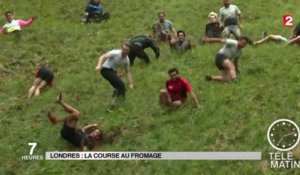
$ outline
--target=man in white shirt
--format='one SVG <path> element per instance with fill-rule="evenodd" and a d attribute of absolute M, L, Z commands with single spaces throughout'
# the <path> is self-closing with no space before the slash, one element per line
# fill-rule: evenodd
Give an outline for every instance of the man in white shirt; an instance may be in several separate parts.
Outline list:
<path fill-rule="evenodd" d="M 118 49 L 112 50 L 100 56 L 96 67 L 96 71 L 100 71 L 101 75 L 114 87 L 113 100 L 112 98 L 111 106 L 115 106 L 119 97 L 125 97 L 125 94 L 126 90 L 125 85 L 121 78 L 118 76 L 117 72 L 119 68 L 120 67 L 125 69 L 127 75 L 127 79 L 129 83 L 129 88 L 132 89 L 134 88 L 131 74 L 130 69 L 129 67 L 130 63 L 128 56 L 130 45 L 129 43 L 124 43 L 121 48 L 122 49 Z"/>

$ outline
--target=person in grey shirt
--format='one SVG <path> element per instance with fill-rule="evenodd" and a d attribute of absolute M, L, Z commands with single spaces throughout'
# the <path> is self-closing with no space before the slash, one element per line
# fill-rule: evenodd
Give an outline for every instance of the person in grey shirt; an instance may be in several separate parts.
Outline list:
<path fill-rule="evenodd" d="M 96 67 L 96 71 L 100 71 L 101 74 L 114 88 L 113 98 L 111 104 L 112 107 L 116 105 L 117 103 L 117 99 L 120 97 L 125 97 L 125 92 L 126 90 L 125 85 L 121 78 L 118 76 L 117 72 L 119 67 L 124 68 L 127 74 L 127 79 L 129 83 L 129 88 L 132 89 L 134 88 L 133 83 L 132 76 L 129 68 L 130 62 L 128 56 L 128 55 L 130 48 L 130 44 L 128 43 L 124 43 L 121 48 L 122 49 L 118 49 L 112 50 L 100 56 Z"/>
<path fill-rule="evenodd" d="M 189 50 L 191 50 L 191 44 L 189 40 L 185 39 L 185 32 L 181 30 L 177 31 L 177 38 L 179 38 L 175 41 L 170 41 L 170 47 L 172 52 L 184 53 Z"/>
<path fill-rule="evenodd" d="M 213 81 L 225 82 L 236 79 L 236 69 L 237 63 L 236 61 L 236 66 L 233 62 L 233 61 L 238 59 L 241 54 L 242 49 L 248 44 L 252 45 L 253 42 L 247 37 L 243 36 L 244 37 L 239 37 L 239 39 L 238 40 L 219 38 L 205 38 L 204 41 L 207 42 L 217 42 L 222 43 L 225 45 L 218 52 L 215 58 L 215 63 L 217 67 L 221 70 L 221 75 L 215 76 L 206 75 L 206 80 L 208 81 L 215 80 Z"/>
<path fill-rule="evenodd" d="M 224 29 L 222 33 L 223 37 L 228 38 L 230 37 L 230 34 L 233 34 L 236 39 L 241 36 L 241 32 L 240 30 L 242 27 L 242 14 L 239 8 L 235 5 L 230 4 L 230 0 L 223 0 L 224 7 L 223 7 L 219 10 L 221 25 Z"/>
<path fill-rule="evenodd" d="M 155 41 L 169 41 L 172 39 L 176 39 L 176 31 L 173 27 L 173 23 L 170 21 L 165 19 L 165 12 L 160 11 L 159 13 L 158 11 L 158 18 L 159 20 L 154 23 L 152 27 L 153 37 Z"/>

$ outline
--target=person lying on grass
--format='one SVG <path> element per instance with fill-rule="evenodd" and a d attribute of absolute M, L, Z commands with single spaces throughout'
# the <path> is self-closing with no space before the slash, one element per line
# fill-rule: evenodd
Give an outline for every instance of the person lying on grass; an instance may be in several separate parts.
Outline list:
<path fill-rule="evenodd" d="M 33 96 L 39 96 L 40 94 L 41 89 L 42 89 L 47 86 L 52 87 L 54 86 L 54 75 L 53 71 L 48 68 L 44 66 L 38 67 L 40 68 L 35 69 L 34 73 L 35 77 L 32 85 L 30 89 L 29 90 L 28 94 L 28 98 L 30 98 Z"/>
<path fill-rule="evenodd" d="M 0 31 L 0 35 L 2 34 L 17 33 L 21 32 L 21 28 L 25 27 L 30 26 L 37 17 L 35 16 L 34 16 L 29 19 L 25 21 L 24 21 L 20 19 L 15 20 L 13 15 L 14 15 L 12 11 L 8 11 L 3 15 L 5 15 L 7 22 L 6 24 L 1 27 Z"/>
<path fill-rule="evenodd" d="M 80 113 L 78 110 L 64 102 L 60 93 L 56 100 L 56 104 L 57 103 L 63 107 L 66 112 L 68 112 L 68 116 L 64 117 L 66 118 L 61 119 L 56 116 L 51 112 L 48 112 L 48 118 L 52 124 L 56 124 L 60 122 L 63 122 L 63 126 L 60 132 L 62 138 L 63 138 L 75 146 L 80 148 L 80 150 L 84 151 L 90 149 L 90 150 L 94 150 L 97 146 L 97 142 L 101 140 L 102 140 L 103 134 L 101 130 L 99 130 L 99 125 L 95 123 L 96 124 L 91 124 L 86 126 L 80 129 L 76 127 L 79 119 Z"/>

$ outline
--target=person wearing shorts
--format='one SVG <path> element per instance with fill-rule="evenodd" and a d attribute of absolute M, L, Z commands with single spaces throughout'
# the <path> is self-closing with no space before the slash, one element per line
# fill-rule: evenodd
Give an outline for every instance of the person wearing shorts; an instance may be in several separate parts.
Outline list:
<path fill-rule="evenodd" d="M 48 118 L 52 124 L 56 124 L 60 122 L 63 122 L 63 126 L 61 130 L 60 131 L 61 137 L 66 140 L 70 143 L 77 147 L 79 147 L 81 151 L 83 151 L 89 149 L 89 150 L 93 150 L 97 147 L 97 142 L 101 140 L 103 135 L 102 131 L 100 129 L 99 131 L 99 126 L 98 124 L 94 124 L 88 125 L 80 129 L 77 128 L 77 124 L 79 119 L 80 113 L 78 110 L 64 102 L 63 102 L 61 93 L 56 99 L 56 102 L 62 106 L 65 111 L 69 113 L 69 115 L 63 119 L 61 119 L 56 116 L 51 112 L 48 112 Z"/>
<path fill-rule="evenodd" d="M 258 41 L 256 41 L 255 40 L 254 45 L 258 45 L 271 41 L 278 43 L 287 43 L 288 41 L 288 39 L 280 35 L 269 35 L 265 37 L 264 38 Z"/>
<path fill-rule="evenodd" d="M 160 90 L 159 100 L 160 104 L 160 106 L 169 108 L 170 109 L 176 109 L 180 107 L 187 99 L 187 93 L 189 93 L 193 99 L 197 107 L 197 108 L 201 108 L 201 106 L 196 96 L 187 80 L 185 78 L 178 76 L 179 72 L 177 68 L 172 68 L 168 70 L 168 73 L 170 77 L 170 79 L 166 81 L 166 86 L 167 90 L 163 89 Z"/>
<path fill-rule="evenodd" d="M 206 75 L 206 80 L 209 81 L 214 80 L 212 81 L 226 82 L 237 79 L 236 78 L 238 62 L 234 60 L 237 60 L 241 54 L 242 49 L 248 44 L 252 44 L 252 41 L 247 37 L 241 37 L 237 40 L 230 39 L 214 38 L 207 38 L 206 37 L 205 42 L 217 42 L 222 43 L 225 45 L 218 52 L 215 58 L 215 63 L 218 68 L 221 71 L 221 75 L 215 76 Z"/>
<path fill-rule="evenodd" d="M 42 67 L 38 68 L 34 71 L 35 77 L 33 84 L 29 90 L 28 94 L 28 98 L 32 98 L 30 97 L 35 96 L 41 95 L 40 94 L 41 89 L 47 86 L 52 87 L 54 86 L 54 73 L 48 68 L 44 66 L 40 66 Z"/>
<path fill-rule="evenodd" d="M 233 5 L 231 4 L 230 0 L 223 0 L 223 4 L 224 6 L 219 10 L 221 25 L 224 29 L 222 33 L 222 34 L 224 38 L 229 38 L 231 33 L 232 34 L 233 34 L 236 39 L 241 36 L 241 32 L 240 29 L 242 26 L 242 15 L 241 10 L 237 7 L 239 6 Z"/>
<path fill-rule="evenodd" d="M 290 39 L 287 44 L 289 45 L 294 44 L 300 44 L 300 21 L 295 28 L 291 37 L 290 38 Z"/>

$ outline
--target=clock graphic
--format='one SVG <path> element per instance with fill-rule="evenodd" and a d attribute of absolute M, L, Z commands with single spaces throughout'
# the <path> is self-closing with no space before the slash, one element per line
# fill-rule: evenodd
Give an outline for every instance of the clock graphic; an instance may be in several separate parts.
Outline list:
<path fill-rule="evenodd" d="M 268 140 L 271 146 L 275 149 L 281 151 L 288 151 L 296 147 L 298 144 L 300 140 L 300 131 L 298 125 L 292 121 L 288 119 L 281 119 L 274 121 L 269 127 L 267 135 Z"/>

